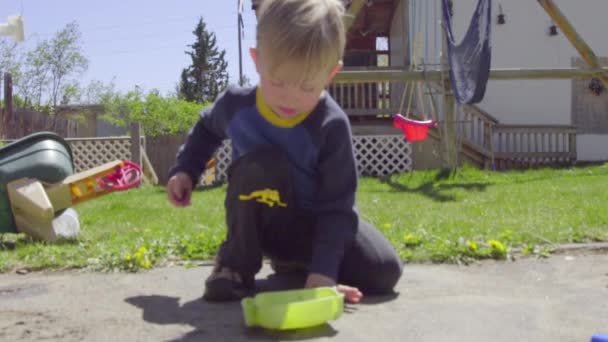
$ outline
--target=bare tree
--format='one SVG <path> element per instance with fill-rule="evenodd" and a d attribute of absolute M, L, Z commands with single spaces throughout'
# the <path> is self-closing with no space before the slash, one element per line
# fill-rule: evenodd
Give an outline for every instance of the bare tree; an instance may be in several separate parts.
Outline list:
<path fill-rule="evenodd" d="M 33 50 L 23 53 L 17 49 L 16 45 L 0 41 L 0 72 L 6 69 L 13 74 L 16 97 L 20 99 L 19 104 L 24 107 L 40 110 L 44 107 L 54 107 L 61 103 L 63 104 L 79 97 L 78 88 L 78 78 L 88 69 L 88 60 L 83 54 L 82 49 L 81 34 L 76 22 L 72 22 L 56 33 L 51 39 L 40 41 Z"/>
<path fill-rule="evenodd" d="M 53 106 L 57 105 L 59 99 L 63 98 L 66 91 L 71 91 L 72 87 L 69 83 L 69 78 L 74 75 L 81 75 L 88 67 L 88 59 L 82 54 L 81 35 L 76 22 L 71 22 L 64 29 L 58 32 L 50 42 L 46 54 L 46 59 L 49 69 L 51 81 L 51 98 Z"/>

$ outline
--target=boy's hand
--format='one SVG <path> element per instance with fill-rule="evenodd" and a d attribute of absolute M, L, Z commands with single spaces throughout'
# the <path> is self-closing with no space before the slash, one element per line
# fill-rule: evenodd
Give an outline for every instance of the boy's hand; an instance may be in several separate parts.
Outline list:
<path fill-rule="evenodd" d="M 176 207 L 188 207 L 191 203 L 192 185 L 192 181 L 189 175 L 184 172 L 179 172 L 172 176 L 169 180 L 166 189 L 168 196 L 169 201 Z"/>
<path fill-rule="evenodd" d="M 358 303 L 364 295 L 357 288 L 345 285 L 336 285 L 335 281 L 328 277 L 321 274 L 316 273 L 312 273 L 308 275 L 305 285 L 306 288 L 325 287 L 331 287 L 336 286 L 337 290 L 345 295 L 345 300 L 350 303 Z"/>

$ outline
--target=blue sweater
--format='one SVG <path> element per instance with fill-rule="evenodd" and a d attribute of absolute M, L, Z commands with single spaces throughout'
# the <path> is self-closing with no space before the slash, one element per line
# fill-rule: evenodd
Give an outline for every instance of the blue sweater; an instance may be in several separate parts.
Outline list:
<path fill-rule="evenodd" d="M 336 102 L 327 93 L 323 94 L 315 108 L 309 113 L 304 113 L 290 119 L 280 118 L 267 106 L 257 88 L 246 88 L 230 87 L 219 95 L 214 104 L 201 112 L 199 120 L 190 132 L 185 143 L 178 152 L 176 165 L 170 170 L 170 176 L 182 170 L 190 175 L 195 185 L 208 161 L 224 139 L 231 139 L 233 161 L 254 149 L 268 145 L 280 148 L 288 157 L 296 198 L 296 207 L 315 217 L 315 235 L 310 272 L 322 274 L 336 280 L 339 266 L 345 250 L 353 240 L 358 224 L 358 216 L 355 209 L 355 196 L 357 185 L 357 176 L 349 121 L 346 115 Z"/>

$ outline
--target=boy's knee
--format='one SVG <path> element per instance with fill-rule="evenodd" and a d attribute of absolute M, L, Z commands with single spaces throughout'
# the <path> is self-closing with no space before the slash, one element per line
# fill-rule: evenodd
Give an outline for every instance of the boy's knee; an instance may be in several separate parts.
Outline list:
<path fill-rule="evenodd" d="M 402 274 L 403 263 L 398 259 L 391 259 L 376 267 L 371 272 L 370 278 L 371 283 L 369 284 L 367 289 L 363 289 L 365 294 L 377 295 L 388 294 L 394 291 L 394 289 Z"/>

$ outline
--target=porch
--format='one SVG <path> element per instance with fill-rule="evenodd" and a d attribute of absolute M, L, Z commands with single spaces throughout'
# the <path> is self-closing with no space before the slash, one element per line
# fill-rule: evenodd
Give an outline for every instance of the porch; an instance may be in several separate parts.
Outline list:
<path fill-rule="evenodd" d="M 436 57 L 436 50 L 432 53 L 425 52 L 422 69 L 411 70 L 410 54 L 415 55 L 410 42 L 417 20 L 415 16 L 422 14 L 422 5 L 406 0 L 345 0 L 350 17 L 347 21 L 348 37 L 344 60 L 344 68 L 330 85 L 327 90 L 342 107 L 349 117 L 355 134 L 402 135 L 401 131 L 392 126 L 392 116 L 409 108 L 409 113 L 400 113 L 419 119 L 432 119 L 429 108 L 433 107 L 440 127 L 431 129 L 427 140 L 412 143 L 412 165 L 414 169 L 421 169 L 441 167 L 442 145 L 441 135 L 447 109 L 443 107 L 443 95 L 446 76 L 441 70 L 440 61 Z M 478 106 L 456 106 L 454 120 L 460 161 L 467 161 L 479 167 L 497 169 L 525 168 L 543 165 L 569 164 L 576 161 L 576 128 L 569 125 L 505 125 Z M 580 69 L 492 69 L 490 79 L 561 79 L 588 78 L 600 71 L 596 68 Z M 420 94 L 406 94 L 407 98 L 403 99 L 403 90 L 408 82 L 422 85 L 425 90 Z M 438 40 L 442 40 L 439 28 L 430 28 L 429 36 L 434 35 L 436 41 L 432 44 L 437 48 Z M 439 15 L 426 8 L 426 15 Z M 400 108 L 403 100 L 405 109 Z"/>
<path fill-rule="evenodd" d="M 466 161 L 479 167 L 497 169 L 525 168 L 546 165 L 555 165 L 570 164 L 576 161 L 576 130 L 575 126 L 559 125 L 510 125 L 502 124 L 494 117 L 477 106 L 467 105 L 456 109 L 455 121 L 461 161 Z M 364 80 L 366 73 L 373 79 L 374 72 L 391 70 L 384 67 L 376 68 L 346 68 L 329 87 L 328 91 L 341 106 L 349 116 L 354 134 L 398 135 L 403 133 L 392 126 L 392 116 L 399 112 L 404 88 L 407 81 L 352 81 L 352 75 L 346 76 L 350 72 L 355 72 Z M 435 168 L 441 166 L 441 130 L 444 118 L 440 100 L 439 84 L 434 81 L 422 98 L 414 95 L 409 116 L 418 119 L 428 119 L 432 117 L 427 109 L 423 114 L 418 108 L 430 108 L 430 103 L 434 105 L 439 127 L 429 130 L 429 138 L 425 141 L 412 143 L 412 162 L 415 169 Z M 405 99 L 404 112 L 407 107 L 409 99 Z"/>

